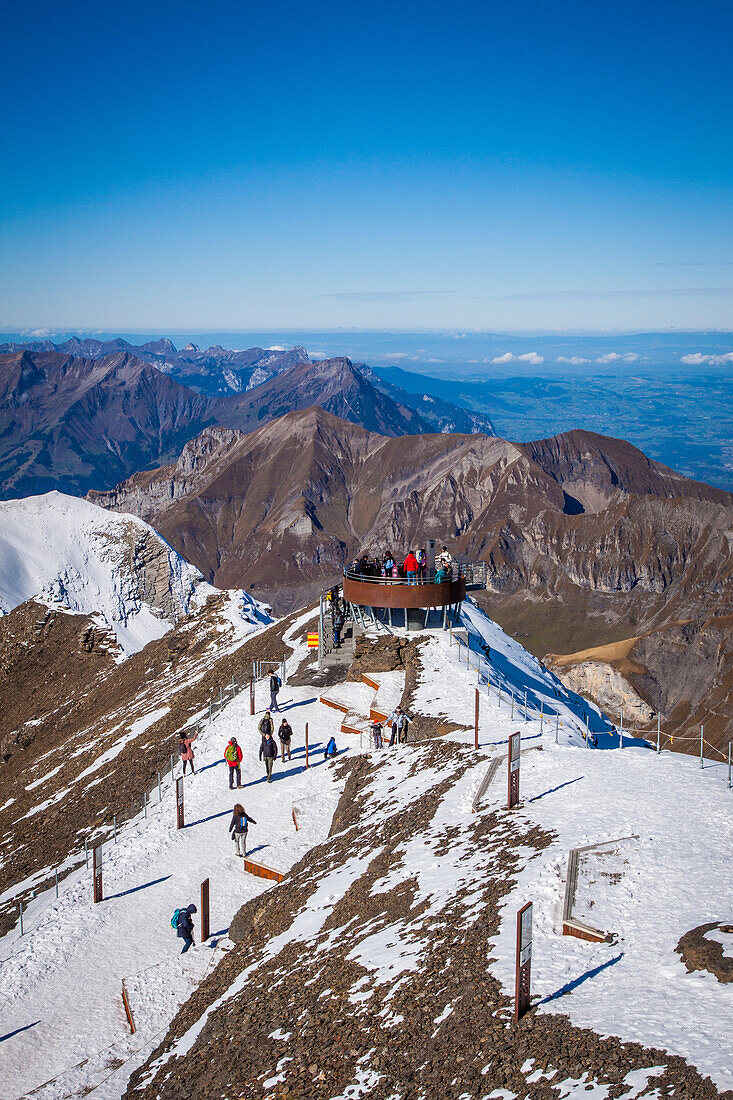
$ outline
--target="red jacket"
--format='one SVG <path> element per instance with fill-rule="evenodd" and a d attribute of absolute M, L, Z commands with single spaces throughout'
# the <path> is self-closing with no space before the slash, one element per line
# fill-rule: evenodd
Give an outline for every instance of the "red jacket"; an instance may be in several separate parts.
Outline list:
<path fill-rule="evenodd" d="M 403 566 L 404 572 L 416 572 L 418 569 L 418 561 L 413 553 L 409 553 L 404 561 Z"/>
<path fill-rule="evenodd" d="M 225 751 L 225 758 L 229 766 L 232 768 L 236 767 L 242 760 L 242 751 L 240 745 L 233 746 L 230 740 Z M 229 760 L 226 755 L 229 749 L 235 747 L 236 747 L 236 760 Z"/>

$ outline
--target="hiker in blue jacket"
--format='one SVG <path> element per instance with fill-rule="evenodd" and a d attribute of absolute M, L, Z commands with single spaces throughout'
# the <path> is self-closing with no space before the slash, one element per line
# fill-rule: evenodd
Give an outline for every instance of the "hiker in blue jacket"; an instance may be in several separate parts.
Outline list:
<path fill-rule="evenodd" d="M 243 806 L 239 803 L 234 806 L 233 815 L 229 827 L 229 831 L 236 843 L 236 856 L 246 857 L 246 846 L 248 826 L 249 823 L 256 825 L 256 821 L 248 815 L 246 813 Z"/>
<path fill-rule="evenodd" d="M 176 927 L 178 937 L 184 939 L 184 945 L 180 954 L 186 953 L 190 947 L 194 945 L 193 930 L 193 914 L 197 913 L 197 908 L 195 904 L 190 904 L 186 909 L 179 909 Z"/>
<path fill-rule="evenodd" d="M 326 759 L 330 756 L 335 756 L 338 752 L 334 736 L 332 736 L 329 741 L 326 747 L 324 754 L 324 759 Z"/>

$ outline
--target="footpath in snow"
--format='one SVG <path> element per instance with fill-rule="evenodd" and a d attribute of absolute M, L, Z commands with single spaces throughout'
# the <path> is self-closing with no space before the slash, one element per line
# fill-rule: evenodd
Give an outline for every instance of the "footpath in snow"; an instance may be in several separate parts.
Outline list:
<path fill-rule="evenodd" d="M 227 831 L 234 803 L 239 800 L 258 824 L 248 833 L 252 857 L 285 872 L 308 850 L 327 836 L 341 787 L 331 766 L 323 760 L 324 744 L 333 733 L 342 748 L 339 715 L 318 703 L 314 689 L 284 686 L 280 694 L 285 714 L 294 729 L 293 762 L 276 762 L 272 784 L 266 784 L 258 754 L 260 738 L 256 728 L 269 698 L 264 680 L 257 688 L 257 715 L 250 717 L 248 692 L 228 705 L 195 743 L 197 774 L 185 780 L 186 829 L 176 830 L 174 791 L 169 779 L 164 786 L 162 803 L 150 803 L 147 818 L 139 815 L 104 850 L 104 902 L 93 905 L 91 871 L 81 870 L 65 881 L 58 900 L 50 890 L 34 899 L 26 914 L 26 934 L 21 938 L 17 927 L 0 941 L 1 990 L 0 1001 L 0 1075 L 2 1100 L 15 1100 L 48 1081 L 57 1079 L 34 1095 L 49 1100 L 80 1094 L 97 1085 L 92 1096 L 109 1100 L 122 1096 L 130 1073 L 160 1039 L 180 1005 L 231 944 L 226 933 L 233 916 L 245 901 L 273 885 L 245 873 Z M 206 945 L 199 945 L 199 917 L 195 918 L 197 947 L 181 957 L 182 942 L 169 925 L 174 909 L 199 900 L 200 883 L 210 878 L 212 936 Z M 230 792 L 223 751 L 230 736 L 236 736 L 243 750 L 242 790 Z M 138 1034 L 130 1035 L 121 997 L 121 981 L 125 977 Z M 310 767 L 306 771 L 303 733 L 306 720 L 310 728 Z M 295 802 L 299 831 L 295 831 L 292 813 Z"/>

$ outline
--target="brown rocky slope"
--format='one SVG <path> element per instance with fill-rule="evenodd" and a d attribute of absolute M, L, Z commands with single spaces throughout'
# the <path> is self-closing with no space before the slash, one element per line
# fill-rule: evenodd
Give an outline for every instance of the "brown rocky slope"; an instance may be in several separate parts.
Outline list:
<path fill-rule="evenodd" d="M 403 552 L 431 535 L 446 540 L 455 553 L 488 563 L 488 590 L 481 601 L 495 617 L 537 653 L 562 652 L 636 636 L 688 619 L 699 626 L 727 614 L 733 602 L 733 495 L 690 480 L 649 459 L 629 444 L 578 430 L 531 444 L 513 444 L 491 436 L 444 434 L 387 438 L 312 408 L 276 420 L 247 435 L 210 428 L 186 446 L 176 464 L 135 476 L 108 493 L 89 495 L 104 507 L 133 512 L 150 521 L 181 553 L 219 586 L 245 585 L 283 611 L 302 604 L 338 576 L 344 562 L 363 550 Z M 729 718 L 723 718 L 709 731 L 718 743 L 726 740 Z M 665 690 L 644 699 L 654 709 L 671 706 Z M 731 712 L 727 699 L 718 694 L 707 702 L 722 715 Z M 660 657 L 659 679 L 675 675 Z M 697 722 L 697 707 L 692 703 L 684 722 Z M 710 690 L 726 690 L 724 676 Z"/>

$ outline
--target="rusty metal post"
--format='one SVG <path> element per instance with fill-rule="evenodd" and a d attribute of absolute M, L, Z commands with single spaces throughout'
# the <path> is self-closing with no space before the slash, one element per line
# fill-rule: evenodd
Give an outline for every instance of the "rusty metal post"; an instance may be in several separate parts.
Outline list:
<path fill-rule="evenodd" d="M 515 1009 L 514 1018 L 516 1023 L 530 1010 L 530 988 L 532 945 L 532 903 L 528 903 L 517 912 L 516 952 L 515 975 Z"/>
<path fill-rule="evenodd" d="M 700 730 L 700 768 L 702 769 L 704 766 L 704 725 L 701 725 Z"/>
<path fill-rule="evenodd" d="M 475 748 L 477 751 L 479 747 L 479 692 L 477 687 L 475 690 L 475 706 L 474 708 L 475 712 L 474 716 Z"/>
<path fill-rule="evenodd" d="M 102 842 L 100 841 L 92 848 L 93 862 L 93 897 L 94 903 L 100 903 L 103 899 L 103 890 L 102 867 L 103 860 L 102 853 Z"/>
<path fill-rule="evenodd" d="M 201 884 L 200 893 L 201 923 L 201 943 L 205 942 L 209 938 L 210 932 L 210 901 L 209 878 L 207 877 Z"/>

